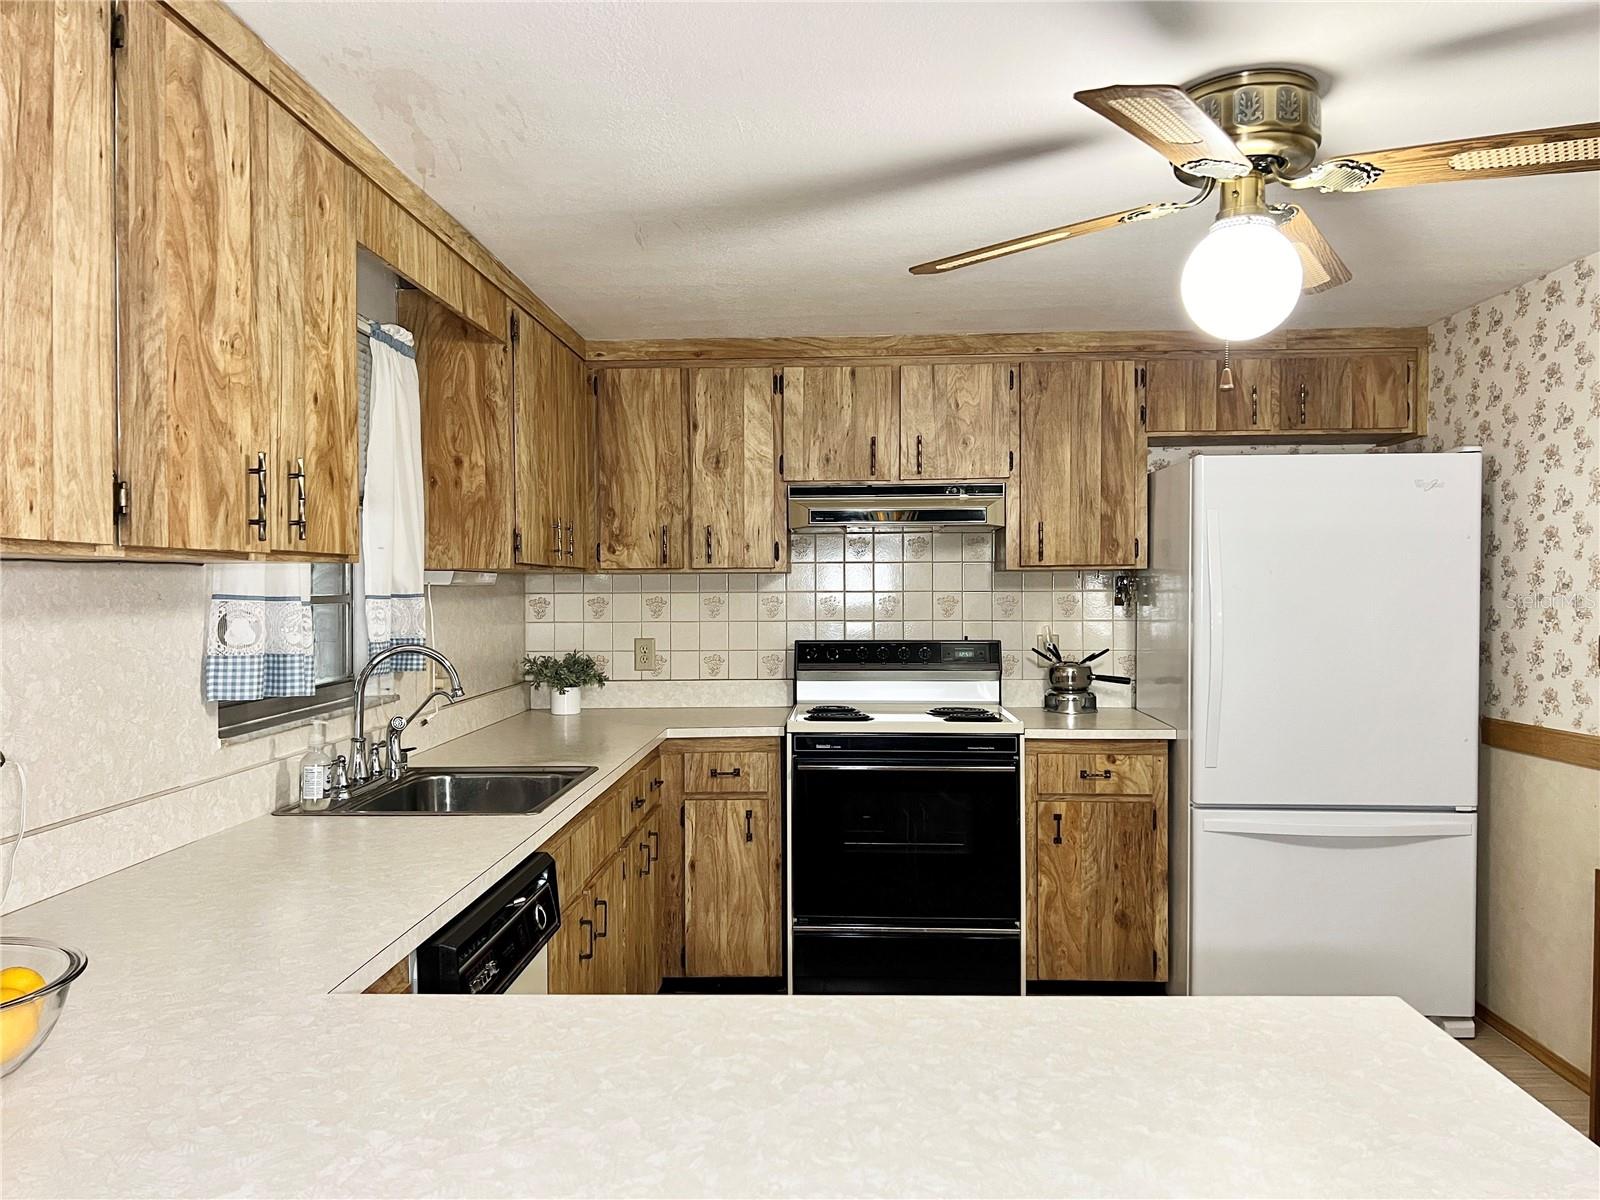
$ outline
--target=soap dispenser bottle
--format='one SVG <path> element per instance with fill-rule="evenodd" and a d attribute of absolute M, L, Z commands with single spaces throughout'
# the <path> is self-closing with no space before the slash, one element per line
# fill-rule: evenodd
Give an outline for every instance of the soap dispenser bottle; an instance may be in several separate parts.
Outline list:
<path fill-rule="evenodd" d="M 326 720 L 313 720 L 309 747 L 299 761 L 298 786 L 300 807 L 306 811 L 322 811 L 327 809 L 330 801 L 332 757 L 327 745 Z"/>

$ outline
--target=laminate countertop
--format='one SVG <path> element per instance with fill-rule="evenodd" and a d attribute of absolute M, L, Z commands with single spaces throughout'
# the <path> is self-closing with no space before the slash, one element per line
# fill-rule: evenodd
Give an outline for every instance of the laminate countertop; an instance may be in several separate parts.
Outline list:
<path fill-rule="evenodd" d="M 1103 707 L 1091 714 L 1065 715 L 1037 707 L 1017 707 L 1006 705 L 1007 709 L 1024 722 L 1026 738 L 1033 740 L 1168 740 L 1176 738 L 1176 731 L 1170 726 L 1136 709 Z"/>
<path fill-rule="evenodd" d="M 776 735 L 786 710 L 591 710 L 574 719 L 528 712 L 418 756 L 426 764 L 590 763 L 599 768 L 557 812 L 536 817 L 263 817 L 6 916 L 7 934 L 46 937 L 87 951 L 90 960 L 49 1043 L 1 1086 L 0 1192 L 7 1196 L 679 1194 L 1093 1194 L 1596 1195 L 1600 1150 L 1396 999 L 1168 998 L 1163 997 L 881 998 L 750 996 L 550 997 L 373 996 L 354 994 L 488 887 L 666 737 Z"/>

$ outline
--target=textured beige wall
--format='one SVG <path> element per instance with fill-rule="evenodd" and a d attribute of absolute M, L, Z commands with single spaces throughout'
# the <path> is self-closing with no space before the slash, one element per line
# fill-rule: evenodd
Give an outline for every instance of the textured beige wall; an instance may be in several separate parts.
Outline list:
<path fill-rule="evenodd" d="M 1588 1070 L 1592 994 L 1593 872 L 1600 867 L 1600 771 L 1490 747 L 1482 748 L 1478 949 L 1479 1001 L 1581 1069 Z"/>

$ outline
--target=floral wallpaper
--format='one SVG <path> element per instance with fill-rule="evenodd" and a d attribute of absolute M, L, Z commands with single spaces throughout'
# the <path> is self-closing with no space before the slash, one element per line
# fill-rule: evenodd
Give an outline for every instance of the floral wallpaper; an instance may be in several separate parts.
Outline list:
<path fill-rule="evenodd" d="M 1440 321 L 1430 328 L 1429 434 L 1421 443 L 1434 451 L 1481 444 L 1484 452 L 1482 711 L 1489 717 L 1600 734 L 1600 628 L 1595 615 L 1600 592 L 1600 544 L 1595 531 L 1600 508 L 1600 457 L 1595 448 L 1600 426 L 1600 278 L 1600 254 L 1596 253 Z"/>

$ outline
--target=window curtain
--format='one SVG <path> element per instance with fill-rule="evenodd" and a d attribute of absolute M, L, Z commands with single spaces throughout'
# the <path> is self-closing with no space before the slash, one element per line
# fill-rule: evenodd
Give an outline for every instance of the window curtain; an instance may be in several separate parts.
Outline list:
<path fill-rule="evenodd" d="M 210 599 L 203 669 L 203 697 L 209 701 L 238 701 L 314 694 L 313 624 L 310 601 L 311 568 L 309 563 L 229 563 L 208 566 Z"/>
<path fill-rule="evenodd" d="M 413 336 L 401 326 L 372 324 L 368 337 L 370 360 L 364 404 L 364 462 L 361 530 L 362 557 L 353 574 L 356 657 L 360 662 L 394 645 L 419 645 L 424 643 L 424 547 L 425 525 L 420 420 L 420 395 Z M 421 655 L 401 653 L 385 661 L 374 674 L 423 670 L 425 662 Z"/>

